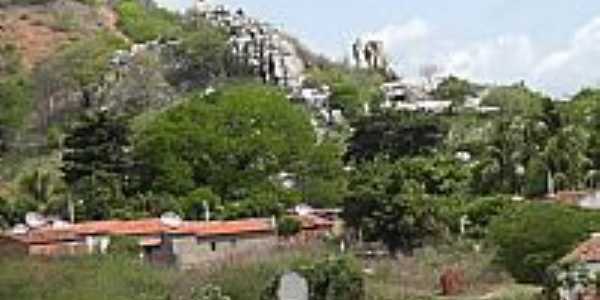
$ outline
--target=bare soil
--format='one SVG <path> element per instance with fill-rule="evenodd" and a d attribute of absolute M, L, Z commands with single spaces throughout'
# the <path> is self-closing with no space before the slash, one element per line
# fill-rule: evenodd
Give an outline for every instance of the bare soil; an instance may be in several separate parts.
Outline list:
<path fill-rule="evenodd" d="M 101 30 L 106 30 L 118 33 L 122 36 L 116 27 L 118 16 L 109 6 L 90 7 L 71 1 L 59 0 L 51 4 L 45 5 L 11 6 L 0 9 L 0 43 L 13 43 L 18 49 L 25 67 L 31 68 L 45 60 L 67 45 Z"/>

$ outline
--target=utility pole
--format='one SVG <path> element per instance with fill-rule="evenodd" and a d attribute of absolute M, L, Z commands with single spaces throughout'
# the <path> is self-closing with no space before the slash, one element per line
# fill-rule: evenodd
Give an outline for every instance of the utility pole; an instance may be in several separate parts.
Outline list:
<path fill-rule="evenodd" d="M 68 195 L 68 199 L 67 202 L 68 206 L 69 220 L 71 224 L 74 224 L 75 222 L 75 207 L 73 202 L 71 193 L 69 191 Z"/>
<path fill-rule="evenodd" d="M 205 222 L 207 222 L 207 224 L 210 220 L 210 208 L 207 201 L 203 201 L 204 211 L 205 218 Z"/>

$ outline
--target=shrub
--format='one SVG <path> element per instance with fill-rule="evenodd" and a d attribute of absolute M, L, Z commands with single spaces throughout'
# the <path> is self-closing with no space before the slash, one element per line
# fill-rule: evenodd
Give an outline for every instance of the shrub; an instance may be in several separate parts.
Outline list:
<path fill-rule="evenodd" d="M 53 13 L 53 21 L 51 25 L 50 25 L 53 30 L 60 31 L 64 31 L 64 32 L 76 29 L 81 26 L 79 19 L 75 13 L 71 11 L 57 11 Z"/>
<path fill-rule="evenodd" d="M 236 73 L 234 65 L 226 64 L 228 47 L 227 42 L 227 35 L 208 24 L 203 24 L 195 28 L 193 32 L 183 35 L 181 42 L 175 49 L 175 59 L 179 61 L 178 67 L 170 71 L 168 75 L 168 80 L 173 84 L 188 86 L 190 88 L 203 87 L 214 79 L 224 74 L 226 70 L 232 74 Z"/>
<path fill-rule="evenodd" d="M 207 205 L 210 211 L 214 212 L 216 207 L 221 204 L 221 200 L 219 196 L 214 193 L 210 188 L 198 188 L 193 191 L 186 196 L 180 199 L 180 205 L 186 219 L 195 220 L 203 220 L 205 216 L 205 205 Z"/>
<path fill-rule="evenodd" d="M 160 38 L 164 38 L 168 39 L 177 36 L 183 28 L 178 24 L 176 15 L 162 9 L 150 7 L 145 7 L 135 0 L 123 0 L 116 6 L 116 10 L 119 15 L 118 27 L 136 43 L 141 43 Z"/>
<path fill-rule="evenodd" d="M 540 283 L 544 281 L 547 268 L 574 248 L 576 243 L 587 237 L 589 233 L 600 228 L 600 215 L 596 212 L 558 205 L 533 203 L 531 204 L 522 204 L 514 210 L 504 214 L 492 221 L 490 228 L 490 240 L 498 247 L 497 262 L 504 266 L 518 281 L 526 283 Z"/>
<path fill-rule="evenodd" d="M 18 129 L 22 127 L 28 114 L 32 111 L 33 105 L 32 84 L 29 78 L 18 75 L 14 75 L 2 80 L 0 78 L 0 107 L 3 107 L 0 110 L 0 144 L 3 137 L 2 131 L 5 129 Z"/>
<path fill-rule="evenodd" d="M 195 290 L 192 295 L 192 299 L 190 300 L 231 300 L 231 298 L 223 294 L 223 293 L 220 287 L 212 285 L 208 285 L 198 290 Z"/>
<path fill-rule="evenodd" d="M 309 299 L 314 300 L 361 300 L 365 298 L 364 280 L 361 269 L 355 260 L 349 257 L 343 256 L 331 257 L 321 260 L 314 260 L 297 265 L 294 270 L 303 276 L 308 281 L 309 295 Z M 263 300 L 273 300 L 277 299 L 277 293 L 280 275 L 274 277 L 272 281 L 263 292 L 260 299 Z"/>
<path fill-rule="evenodd" d="M 280 219 L 277 225 L 277 229 L 278 235 L 285 237 L 289 237 L 295 235 L 301 231 L 302 225 L 300 221 L 295 218 L 287 216 L 285 216 Z"/>
<path fill-rule="evenodd" d="M 126 237 L 111 237 L 111 241 L 109 245 L 108 252 L 115 255 L 121 255 L 134 256 L 140 253 L 140 247 L 136 238 Z"/>
<path fill-rule="evenodd" d="M 8 75 L 12 75 L 16 74 L 21 71 L 22 67 L 22 63 L 21 56 L 16 45 L 11 43 L 2 42 L 0 45 L 0 77 Z"/>
<path fill-rule="evenodd" d="M 50 90 L 54 89 L 62 89 L 66 87 L 79 88 L 84 87 L 99 80 L 105 74 L 110 70 L 109 60 L 116 50 L 128 48 L 127 42 L 121 38 L 109 32 L 101 32 L 91 38 L 82 40 L 70 45 L 37 70 L 36 74 L 37 82 L 41 88 Z"/>

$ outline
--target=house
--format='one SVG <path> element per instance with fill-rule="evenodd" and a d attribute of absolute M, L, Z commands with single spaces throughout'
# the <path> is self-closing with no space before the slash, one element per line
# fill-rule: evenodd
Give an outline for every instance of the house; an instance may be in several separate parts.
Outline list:
<path fill-rule="evenodd" d="M 274 249 L 278 244 L 278 240 L 273 222 L 268 219 L 248 219 L 236 221 L 194 222 L 170 230 L 162 235 L 160 244 L 145 247 L 144 252 L 149 260 L 156 263 L 168 263 L 182 269 L 186 269 L 242 259 L 251 256 L 265 255 Z"/>
<path fill-rule="evenodd" d="M 271 219 L 248 219 L 233 221 L 211 221 L 207 222 L 155 219 L 140 219 L 142 220 L 127 221 L 113 220 L 81 223 L 73 225 L 70 229 L 79 236 L 83 237 L 89 253 L 105 253 L 113 237 L 127 237 L 136 239 L 141 250 L 141 256 L 153 263 L 175 266 L 182 269 L 196 267 L 214 262 L 220 262 L 242 256 L 254 251 L 269 250 L 276 245 L 277 239 Z"/>
<path fill-rule="evenodd" d="M 125 237 L 134 239 L 140 247 L 140 256 L 152 263 L 174 266 L 181 269 L 192 268 L 239 259 L 254 255 L 264 255 L 278 246 L 280 242 L 276 230 L 275 219 L 246 219 L 231 221 L 184 221 L 174 216 L 153 219 L 92 221 L 73 224 L 64 224 L 58 228 L 46 225 L 32 229 L 22 225 L 16 231 L 0 236 L 0 253 L 11 253 L 29 255 L 56 256 L 67 255 L 80 255 L 98 253 L 103 254 L 107 252 L 112 241 L 117 237 Z M 317 217 L 305 216 L 302 220 L 302 232 L 297 236 L 306 242 L 322 237 L 333 226 L 331 222 Z"/>
<path fill-rule="evenodd" d="M 579 245 L 571 252 L 564 257 L 559 262 L 560 270 L 556 276 L 560 285 L 558 289 L 558 293 L 561 300 L 596 299 L 599 292 L 596 288 L 595 282 L 600 274 L 600 233 L 593 233 L 589 239 Z"/>
<path fill-rule="evenodd" d="M 82 254 L 86 253 L 86 249 L 84 241 L 82 237 L 70 231 L 66 231 L 61 229 L 35 229 L 22 234 L 0 235 L 0 255 L 32 255 L 55 256 Z"/>

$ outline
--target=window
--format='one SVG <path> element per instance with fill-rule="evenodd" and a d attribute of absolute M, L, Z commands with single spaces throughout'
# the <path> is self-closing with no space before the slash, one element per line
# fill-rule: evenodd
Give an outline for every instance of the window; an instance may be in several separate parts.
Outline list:
<path fill-rule="evenodd" d="M 214 251 L 212 252 L 216 251 L 216 242 L 212 241 L 214 242 L 211 242 L 211 251 Z"/>
<path fill-rule="evenodd" d="M 237 243 L 237 239 L 231 239 L 230 242 L 232 247 L 236 247 Z"/>

